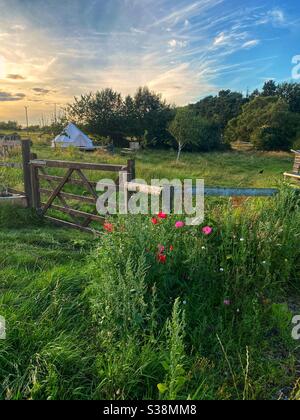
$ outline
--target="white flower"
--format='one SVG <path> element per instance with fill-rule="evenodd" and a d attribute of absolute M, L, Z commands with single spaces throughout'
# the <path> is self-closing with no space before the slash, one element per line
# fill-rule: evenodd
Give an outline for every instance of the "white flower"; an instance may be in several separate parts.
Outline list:
<path fill-rule="evenodd" d="M 240 242 L 244 242 L 246 240 L 244 238 L 240 238 Z"/>
<path fill-rule="evenodd" d="M 225 271 L 224 268 L 220 268 L 220 272 L 224 272 Z"/>
<path fill-rule="evenodd" d="M 187 301 L 183 301 L 183 305 L 186 305 L 187 303 Z"/>

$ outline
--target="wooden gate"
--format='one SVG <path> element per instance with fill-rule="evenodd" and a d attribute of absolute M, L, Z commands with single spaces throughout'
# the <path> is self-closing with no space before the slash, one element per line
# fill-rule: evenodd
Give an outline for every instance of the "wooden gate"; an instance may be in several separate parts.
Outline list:
<path fill-rule="evenodd" d="M 127 172 L 129 181 L 135 178 L 135 162 L 131 160 L 128 161 L 126 166 L 105 164 L 89 163 L 83 163 L 63 161 L 43 160 L 34 159 L 30 161 L 32 192 L 32 207 L 38 210 L 39 214 L 43 216 L 48 220 L 60 225 L 91 233 L 99 233 L 89 225 L 93 222 L 98 222 L 103 225 L 106 219 L 96 214 L 96 204 L 98 197 L 96 190 L 97 182 L 89 180 L 84 171 L 105 171 L 119 173 Z M 85 190 L 85 195 L 80 195 L 62 191 L 67 184 L 75 186 L 79 186 Z M 69 202 L 79 202 L 84 204 L 93 205 L 94 209 L 91 213 L 73 208 Z M 50 210 L 69 216 L 72 221 L 68 221 L 49 215 Z M 64 174 L 59 176 L 50 174 L 47 170 L 49 168 L 56 168 L 61 170 L 65 170 Z M 41 181 L 48 186 L 41 186 Z"/>

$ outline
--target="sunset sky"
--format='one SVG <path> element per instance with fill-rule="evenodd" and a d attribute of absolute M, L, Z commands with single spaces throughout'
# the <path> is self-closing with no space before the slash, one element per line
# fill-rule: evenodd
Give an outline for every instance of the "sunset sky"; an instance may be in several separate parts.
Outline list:
<path fill-rule="evenodd" d="M 207 94 L 215 93 L 220 89 L 227 88 L 245 92 L 261 86 L 266 79 L 291 80 L 293 56 L 300 55 L 300 3 L 293 0 L 252 0 L 138 0 L 0 0 L 0 120 L 14 119 L 24 124 L 25 117 L 24 106 L 29 106 L 30 123 L 38 123 L 42 117 L 49 118 L 56 102 L 59 110 L 75 96 L 107 87 L 111 87 L 125 94 L 133 93 L 139 85 L 147 85 L 152 89 L 161 93 L 170 102 L 181 105 L 196 101 Z"/>

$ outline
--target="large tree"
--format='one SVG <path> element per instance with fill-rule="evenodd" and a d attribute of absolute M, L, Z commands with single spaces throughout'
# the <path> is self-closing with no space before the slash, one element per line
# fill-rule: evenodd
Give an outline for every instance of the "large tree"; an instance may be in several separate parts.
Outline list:
<path fill-rule="evenodd" d="M 110 89 L 105 89 L 94 94 L 83 95 L 79 98 L 75 98 L 74 103 L 68 106 L 68 114 L 69 118 L 79 125 L 84 126 L 93 134 L 111 138 L 115 140 L 126 137 L 133 137 L 144 138 L 146 132 L 149 144 L 161 144 L 165 143 L 169 136 L 167 130 L 167 126 L 174 114 L 172 107 L 162 100 L 161 96 L 151 91 L 147 88 L 139 88 L 134 97 L 128 96 L 123 100 L 121 94 Z"/>
<path fill-rule="evenodd" d="M 277 96 L 278 94 L 278 87 L 275 81 L 273 80 L 268 80 L 270 81 L 266 81 L 263 87 L 262 94 L 262 96 L 267 97 Z"/>
<path fill-rule="evenodd" d="M 288 103 L 290 111 L 300 113 L 300 84 L 298 83 L 283 83 L 278 86 L 278 95 Z"/>
<path fill-rule="evenodd" d="M 168 141 L 169 137 L 167 130 L 167 126 L 175 115 L 174 109 L 158 94 L 149 90 L 146 86 L 138 89 L 134 97 L 135 110 L 137 118 L 137 128 L 139 132 L 139 136 L 142 137 L 146 134 L 148 145 L 163 145 Z"/>
<path fill-rule="evenodd" d="M 300 115 L 290 112 L 288 104 L 282 99 L 275 97 L 265 97 L 261 96 L 256 98 L 244 106 L 241 114 L 236 118 L 230 121 L 225 133 L 225 140 L 229 143 L 240 141 L 252 142 L 254 146 L 261 150 L 287 150 L 291 147 L 296 136 L 300 120 Z"/>
<path fill-rule="evenodd" d="M 233 92 L 229 90 L 223 90 L 219 92 L 218 96 L 209 96 L 201 100 L 197 103 L 190 106 L 195 110 L 197 114 L 205 118 L 213 121 L 219 125 L 222 130 L 224 130 L 230 120 L 239 115 L 242 107 L 247 101 L 240 92 Z"/>
<path fill-rule="evenodd" d="M 83 95 L 79 98 L 75 98 L 74 103 L 68 106 L 68 114 L 70 118 L 80 125 L 84 125 L 92 134 L 96 134 L 107 137 L 108 136 L 113 136 L 121 132 L 122 122 L 123 101 L 121 95 L 111 89 L 105 89 L 94 94 Z"/>

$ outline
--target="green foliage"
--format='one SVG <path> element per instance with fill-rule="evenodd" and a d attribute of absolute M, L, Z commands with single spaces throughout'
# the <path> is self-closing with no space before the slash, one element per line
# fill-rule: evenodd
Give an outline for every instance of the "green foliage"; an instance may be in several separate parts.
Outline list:
<path fill-rule="evenodd" d="M 195 110 L 197 114 L 204 118 L 214 122 L 219 126 L 221 130 L 224 130 L 230 120 L 236 117 L 240 114 L 242 107 L 247 101 L 241 93 L 236 92 L 232 92 L 229 90 L 223 90 L 219 92 L 218 96 L 209 96 L 203 99 L 190 107 Z"/>
<path fill-rule="evenodd" d="M 300 123 L 300 119 L 298 115 L 290 112 L 286 103 L 282 100 L 275 97 L 257 97 L 243 107 L 242 113 L 236 118 L 230 121 L 225 133 L 225 139 L 227 143 L 239 141 L 251 142 L 258 150 L 289 150 L 295 140 L 298 128 Z"/>
<path fill-rule="evenodd" d="M 8 130 L 17 131 L 21 128 L 17 121 L 9 121 L 7 122 L 0 122 L 0 130 Z"/>
<path fill-rule="evenodd" d="M 266 97 L 270 97 L 277 96 L 278 92 L 278 88 L 276 82 L 275 84 L 274 80 L 270 80 L 266 82 L 265 81 L 262 92 L 262 96 Z"/>
<path fill-rule="evenodd" d="M 208 203 L 206 224 L 213 227 L 213 235 L 205 236 L 200 227 L 174 228 L 176 217 L 171 216 L 154 227 L 149 217 L 141 216 L 113 219 L 114 232 L 105 234 L 98 240 L 71 231 L 43 226 L 26 225 L 23 218 L 23 229 L 4 229 L 5 214 L 0 230 L 1 250 L 0 256 L 1 278 L 0 312 L 7 320 L 7 339 L 0 341 L 0 395 L 2 399 L 176 399 L 274 399 L 281 388 L 293 384 L 296 361 L 289 323 L 290 315 L 285 303 L 291 287 L 293 294 L 299 287 L 299 234 L 300 226 L 299 197 L 289 190 L 283 189 L 278 197 L 270 201 L 256 200 L 240 210 L 214 201 Z M 163 250 L 167 257 L 166 264 L 158 263 L 157 254 Z"/>
<path fill-rule="evenodd" d="M 219 147 L 221 142 L 220 133 L 217 126 L 213 123 L 208 121 L 208 120 L 197 115 L 195 111 L 187 107 L 177 110 L 175 117 L 169 126 L 169 131 L 176 141 L 178 146 L 178 153 L 177 160 L 178 162 L 182 150 L 188 146 L 196 150 L 207 151 L 213 150 Z"/>
<path fill-rule="evenodd" d="M 185 344 L 186 326 L 184 313 L 180 308 L 181 304 L 179 299 L 176 299 L 174 303 L 172 314 L 172 318 L 166 324 L 168 341 L 168 353 L 166 359 L 163 363 L 163 366 L 166 372 L 166 378 L 163 386 L 159 388 L 161 394 L 163 394 L 164 399 L 177 400 L 180 396 L 180 392 L 187 380 L 185 369 L 184 369 L 186 361 L 185 348 Z"/>
<path fill-rule="evenodd" d="M 285 101 L 288 105 L 291 112 L 300 113 L 300 83 L 295 83 L 285 82 L 281 84 L 277 84 L 272 80 L 265 82 L 261 95 L 265 97 L 276 97 L 281 99 Z M 259 96 L 260 92 L 258 90 L 255 96 Z"/>
<path fill-rule="evenodd" d="M 134 97 L 128 96 L 124 99 L 121 94 L 110 89 L 105 89 L 94 94 L 83 95 L 79 98 L 75 98 L 74 103 L 68 106 L 68 117 L 76 123 L 84 126 L 93 134 L 112 138 L 116 145 L 124 146 L 124 138 L 129 137 L 137 137 L 142 139 L 146 130 L 148 134 L 148 145 L 163 145 L 168 139 L 168 135 L 166 129 L 167 125 L 172 118 L 173 112 L 170 106 L 157 94 L 146 88 L 139 88 Z"/>

